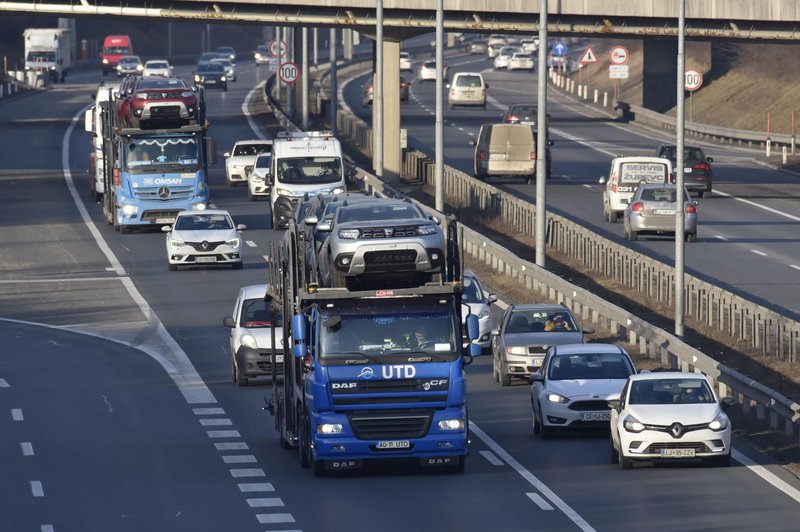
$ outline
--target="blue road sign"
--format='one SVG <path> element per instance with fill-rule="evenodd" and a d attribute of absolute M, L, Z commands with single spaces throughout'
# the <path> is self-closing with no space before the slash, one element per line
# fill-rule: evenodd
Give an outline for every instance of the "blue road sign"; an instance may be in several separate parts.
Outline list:
<path fill-rule="evenodd" d="M 557 43 L 553 45 L 552 50 L 553 55 L 557 56 L 561 56 L 566 55 L 567 51 L 567 47 L 565 43 L 561 42 L 557 42 Z"/>

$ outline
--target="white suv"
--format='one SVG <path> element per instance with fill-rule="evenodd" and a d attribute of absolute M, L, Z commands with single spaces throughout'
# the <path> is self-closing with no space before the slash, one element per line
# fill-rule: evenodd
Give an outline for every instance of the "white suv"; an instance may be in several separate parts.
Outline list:
<path fill-rule="evenodd" d="M 249 172 L 252 171 L 257 155 L 262 152 L 271 152 L 272 148 L 272 140 L 248 140 L 236 142 L 231 152 L 225 152 L 226 184 L 231 187 L 238 183 L 247 183 Z"/>
<path fill-rule="evenodd" d="M 230 336 L 230 346 L 233 380 L 240 386 L 247 386 L 251 377 L 272 375 L 272 325 L 269 306 L 265 301 L 267 284 L 259 284 L 242 287 L 239 291 L 233 311 L 233 316 L 224 318 L 223 325 L 231 329 Z M 275 375 L 283 375 L 282 331 L 282 327 L 275 326 L 276 349 L 275 358 Z M 276 323 L 281 323 L 280 311 L 276 310 L 275 319 Z"/>

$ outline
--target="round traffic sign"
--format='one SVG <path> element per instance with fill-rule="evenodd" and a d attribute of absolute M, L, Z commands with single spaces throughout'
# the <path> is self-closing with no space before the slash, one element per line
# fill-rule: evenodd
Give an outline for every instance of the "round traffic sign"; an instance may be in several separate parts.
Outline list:
<path fill-rule="evenodd" d="M 609 55 L 609 59 L 612 64 L 617 65 L 621 65 L 626 64 L 629 58 L 629 54 L 627 49 L 623 46 L 615 46 L 610 50 Z"/>
<path fill-rule="evenodd" d="M 293 84 L 299 79 L 300 75 L 300 70 L 296 64 L 291 62 L 287 62 L 280 65 L 278 73 L 280 78 L 284 83 Z"/>
<path fill-rule="evenodd" d="M 693 68 L 685 69 L 684 80 L 684 86 L 685 90 L 690 91 L 694 91 L 700 88 L 703 81 L 703 77 L 702 73 L 698 70 Z"/>
<path fill-rule="evenodd" d="M 287 46 L 285 41 L 275 39 L 270 42 L 269 47 L 270 54 L 274 57 L 284 57 L 288 51 Z"/>

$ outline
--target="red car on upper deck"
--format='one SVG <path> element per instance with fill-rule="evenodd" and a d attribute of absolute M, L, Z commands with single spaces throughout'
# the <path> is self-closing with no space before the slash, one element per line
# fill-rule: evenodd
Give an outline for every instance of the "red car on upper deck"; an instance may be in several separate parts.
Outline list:
<path fill-rule="evenodd" d="M 178 127 L 187 124 L 198 124 L 200 113 L 198 95 L 196 89 L 188 87 L 184 81 L 178 78 L 164 78 L 155 77 L 131 78 L 127 79 L 121 86 L 117 106 L 118 123 L 123 127 L 138 128 L 144 126 Z"/>

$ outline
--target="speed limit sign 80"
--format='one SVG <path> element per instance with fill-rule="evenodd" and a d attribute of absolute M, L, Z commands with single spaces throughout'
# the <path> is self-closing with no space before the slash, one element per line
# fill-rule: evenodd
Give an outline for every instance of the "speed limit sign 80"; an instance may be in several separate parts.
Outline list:
<path fill-rule="evenodd" d="M 297 65 L 291 62 L 287 62 L 280 65 L 278 73 L 280 78 L 282 82 L 289 84 L 293 84 L 299 79 L 300 75 L 300 71 Z"/>

